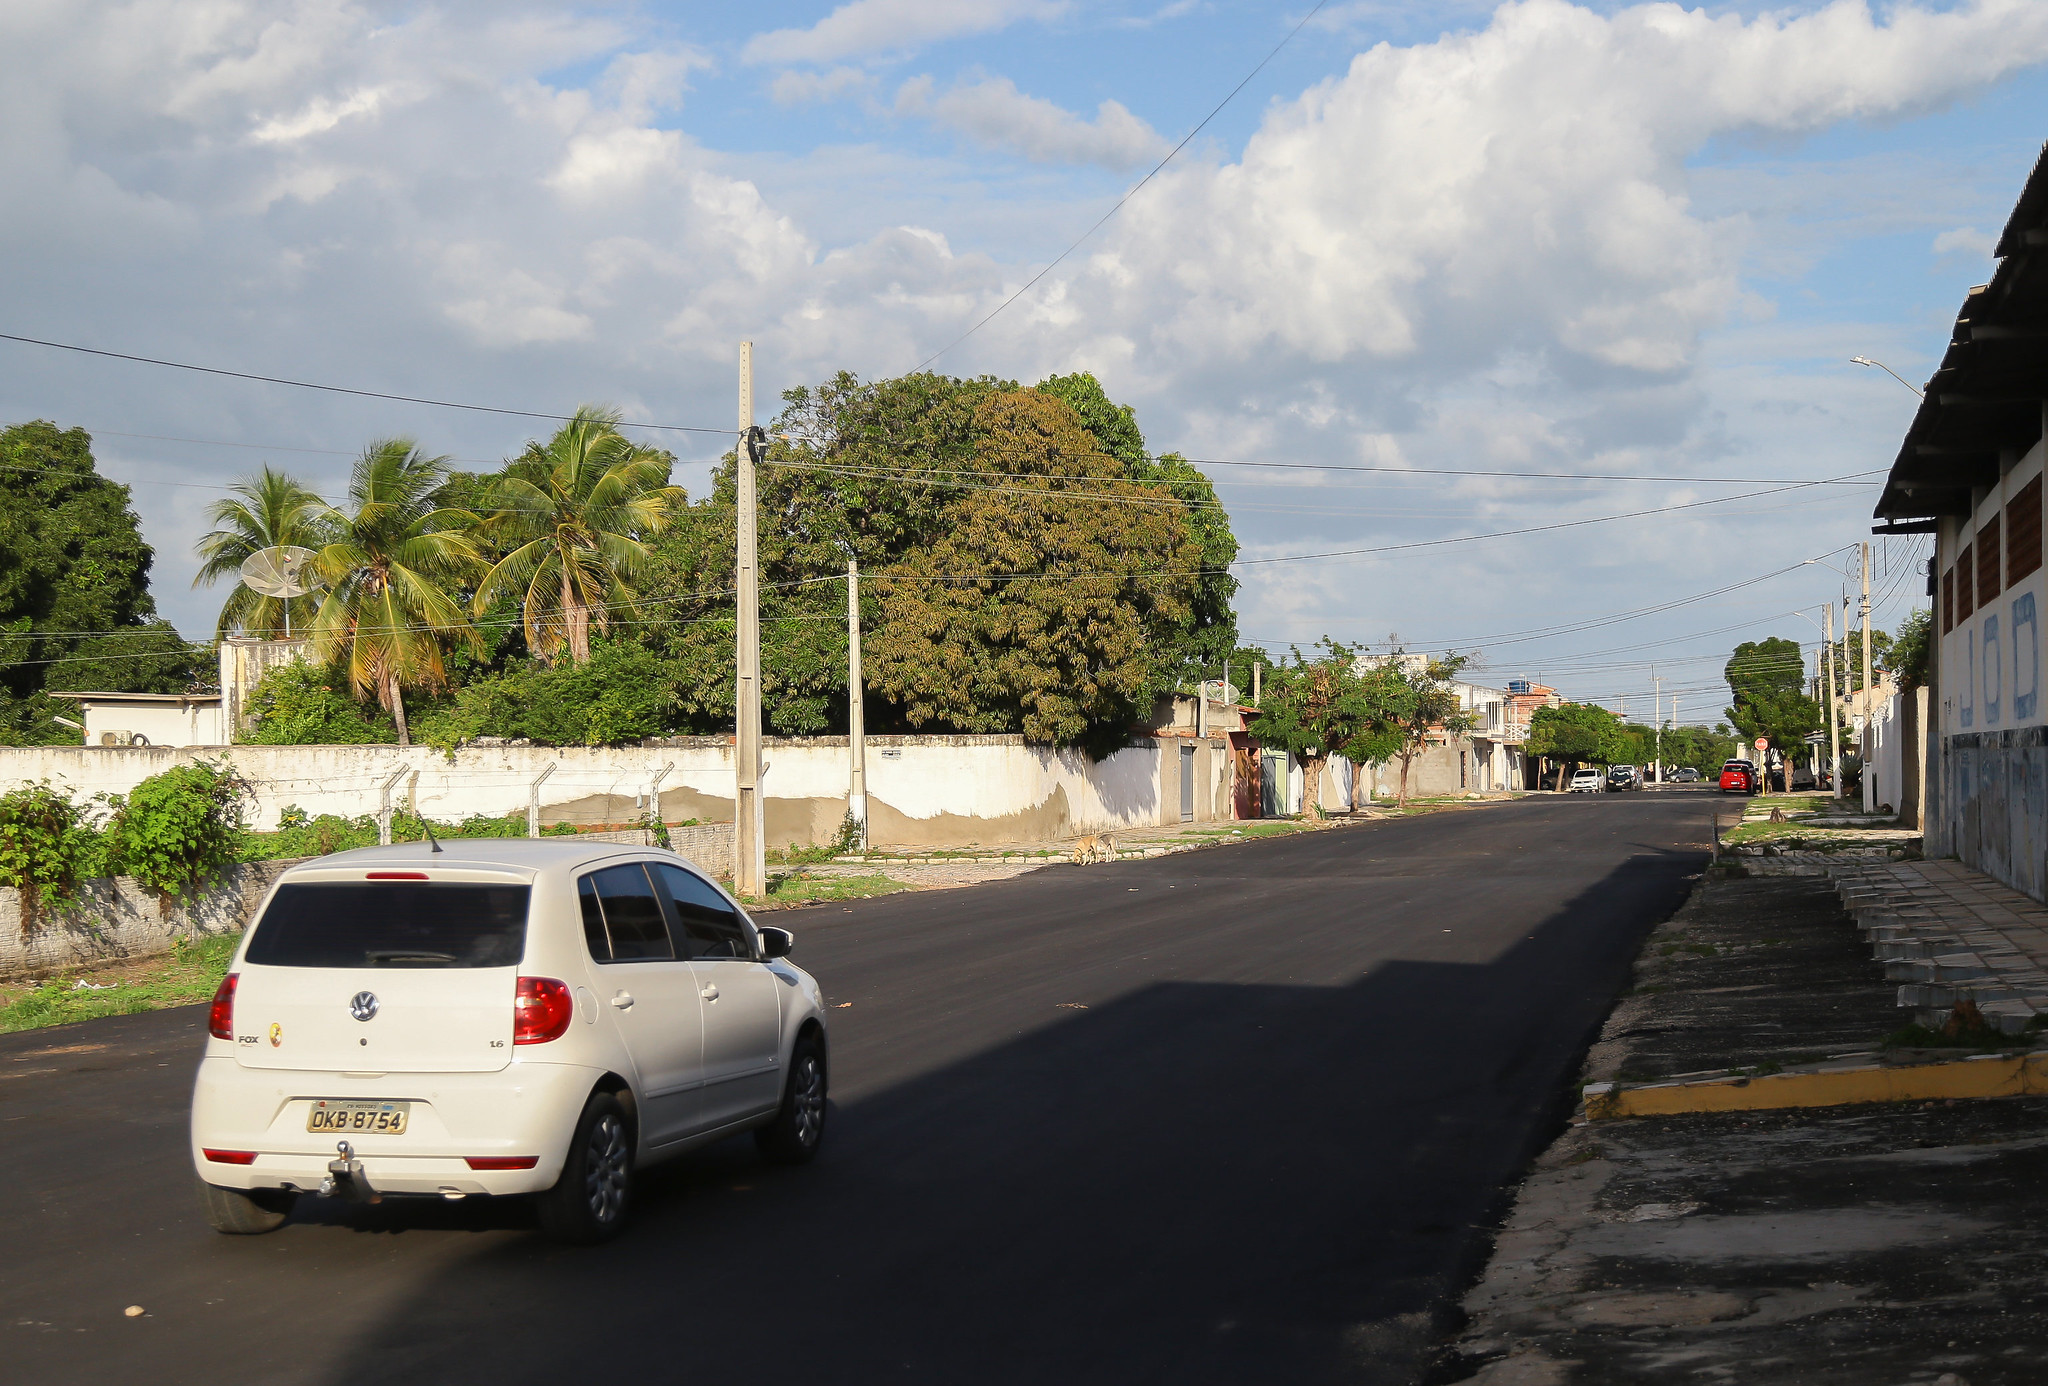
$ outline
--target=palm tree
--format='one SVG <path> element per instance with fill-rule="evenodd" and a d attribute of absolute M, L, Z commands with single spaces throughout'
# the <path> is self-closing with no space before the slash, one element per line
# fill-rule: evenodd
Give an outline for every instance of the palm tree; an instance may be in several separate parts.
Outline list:
<path fill-rule="evenodd" d="M 652 553 L 642 540 L 666 525 L 672 508 L 686 502 L 682 489 L 669 485 L 669 459 L 637 445 L 618 433 L 616 412 L 585 405 L 544 446 L 535 442 L 500 475 L 487 498 L 493 512 L 484 527 L 508 551 L 479 582 L 474 607 L 479 614 L 504 592 L 522 588 L 526 644 L 536 656 L 553 661 L 565 647 L 574 665 L 589 660 L 591 628 L 607 629 L 609 605 L 634 597 L 630 583 Z"/>
<path fill-rule="evenodd" d="M 295 478 L 265 465 L 258 473 L 231 486 L 232 497 L 214 502 L 207 515 L 216 527 L 197 541 L 194 547 L 202 562 L 192 586 L 210 585 L 227 576 L 237 581 L 221 610 L 217 624 L 217 638 L 225 638 L 238 629 L 259 640 L 281 638 L 292 625 L 303 631 L 318 605 L 312 595 L 283 599 L 259 594 L 239 581 L 240 564 L 257 552 L 277 545 L 316 548 L 326 541 L 325 502 Z"/>
<path fill-rule="evenodd" d="M 395 719 L 400 745 L 411 744 L 402 695 L 406 687 L 439 687 L 447 684 L 442 646 L 452 638 L 481 649 L 479 638 L 454 591 L 481 566 L 481 553 L 471 533 L 479 521 L 468 511 L 438 508 L 434 495 L 447 477 L 448 459 L 424 456 L 411 439 L 397 438 L 373 443 L 353 467 L 348 493 L 353 513 L 330 507 L 325 514 L 334 531 L 311 564 L 328 589 L 312 622 L 313 652 L 330 663 L 346 655 L 349 681 L 359 697 L 372 692 Z"/>

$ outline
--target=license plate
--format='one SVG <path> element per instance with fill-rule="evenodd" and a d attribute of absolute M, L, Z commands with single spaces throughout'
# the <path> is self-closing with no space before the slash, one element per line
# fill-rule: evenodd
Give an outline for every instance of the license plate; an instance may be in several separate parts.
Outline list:
<path fill-rule="evenodd" d="M 405 1101 L 372 1101 L 320 1100 L 312 1103 L 306 1129 L 310 1132 L 329 1132 L 396 1135 L 403 1134 L 408 1122 L 410 1103 Z"/>

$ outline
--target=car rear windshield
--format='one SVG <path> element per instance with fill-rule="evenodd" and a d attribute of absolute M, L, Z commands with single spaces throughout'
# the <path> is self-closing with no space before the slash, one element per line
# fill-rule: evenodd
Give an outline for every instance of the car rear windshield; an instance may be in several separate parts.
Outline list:
<path fill-rule="evenodd" d="M 279 888 L 257 925 L 244 959 L 254 965 L 320 968 L 488 968 L 517 966 L 523 955 L 530 890 L 529 886 L 464 883 L 288 883 Z"/>

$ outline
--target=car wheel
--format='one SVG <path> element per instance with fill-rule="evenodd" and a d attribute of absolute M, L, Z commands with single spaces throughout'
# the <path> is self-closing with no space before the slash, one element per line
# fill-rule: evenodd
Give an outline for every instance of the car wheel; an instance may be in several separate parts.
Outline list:
<path fill-rule="evenodd" d="M 827 1112 L 827 1071 L 823 1048 L 815 1037 L 807 1034 L 798 1040 L 793 1052 L 781 1105 L 771 1122 L 755 1131 L 757 1145 L 762 1154 L 773 1162 L 793 1164 L 809 1162 L 816 1154 L 822 1142 Z"/>
<path fill-rule="evenodd" d="M 593 1093 L 579 1118 L 560 1177 L 554 1186 L 537 1197 L 537 1207 L 542 1230 L 554 1240 L 587 1246 L 608 1240 L 622 1229 L 631 1200 L 634 1151 L 633 1129 L 622 1105 L 611 1093 Z"/>
<path fill-rule="evenodd" d="M 255 1235 L 274 1231 L 288 1220 L 298 1196 L 287 1190 L 259 1190 L 247 1191 L 215 1186 L 201 1181 L 200 1186 L 207 1222 L 215 1232 L 230 1235 Z"/>

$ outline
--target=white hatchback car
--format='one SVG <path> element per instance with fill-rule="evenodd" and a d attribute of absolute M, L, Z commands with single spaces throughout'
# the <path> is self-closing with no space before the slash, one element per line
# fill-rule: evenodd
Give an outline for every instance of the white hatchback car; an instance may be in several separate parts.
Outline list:
<path fill-rule="evenodd" d="M 1573 774 L 1568 785 L 1568 792 L 1576 793 L 1580 792 L 1599 793 L 1603 792 L 1605 787 L 1601 773 L 1595 769 L 1582 769 Z"/>
<path fill-rule="evenodd" d="M 802 1162 L 818 1151 L 827 1109 L 827 1036 L 818 984 L 788 961 L 789 932 L 755 925 L 730 897 L 681 857 L 658 849 L 546 840 L 466 840 L 346 851 L 289 868 L 276 882 L 215 997 L 193 1099 L 190 1142 L 211 1226 L 224 1233 L 262 1233 L 283 1224 L 300 1192 L 370 1201 L 389 1196 L 536 1195 L 542 1228 L 564 1241 L 599 1242 L 623 1225 L 636 1169 L 748 1128 L 769 1159 Z"/>

